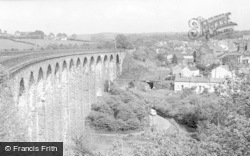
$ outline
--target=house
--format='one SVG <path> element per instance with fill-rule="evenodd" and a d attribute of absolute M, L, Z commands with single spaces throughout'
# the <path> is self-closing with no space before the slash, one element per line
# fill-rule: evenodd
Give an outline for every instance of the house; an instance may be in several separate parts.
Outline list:
<path fill-rule="evenodd" d="M 55 39 L 55 35 L 52 33 L 51 33 L 46 37 L 51 40 Z"/>
<path fill-rule="evenodd" d="M 194 62 L 194 58 L 193 54 L 183 54 L 184 60 L 184 64 L 188 65 L 189 64 L 193 64 Z"/>
<path fill-rule="evenodd" d="M 172 74 L 175 75 L 180 75 L 182 71 L 183 67 L 182 65 L 177 65 L 173 67 L 172 67 L 171 71 L 172 69 Z"/>
<path fill-rule="evenodd" d="M 173 51 L 168 51 L 166 55 L 166 58 L 169 63 L 173 62 L 172 61 L 173 55 L 176 53 Z"/>
<path fill-rule="evenodd" d="M 162 54 L 166 53 L 166 50 L 162 49 L 158 49 L 160 48 L 156 49 L 156 53 L 158 54 Z"/>
<path fill-rule="evenodd" d="M 243 35 L 243 39 L 250 40 L 250 35 Z"/>
<path fill-rule="evenodd" d="M 173 54 L 171 52 L 170 54 L 166 54 L 166 58 L 168 62 L 171 62 L 172 58 L 173 58 Z"/>
<path fill-rule="evenodd" d="M 249 64 L 250 62 L 250 54 L 248 54 L 244 53 L 244 54 L 240 56 L 240 62 L 245 64 Z"/>
<path fill-rule="evenodd" d="M 14 37 L 20 37 L 21 36 L 21 32 L 20 31 L 16 31 L 14 34 Z"/>
<path fill-rule="evenodd" d="M 183 68 L 181 72 L 181 75 L 184 77 L 192 77 L 197 76 L 201 73 L 199 73 L 199 69 L 194 66 L 193 67 L 187 66 Z"/>
<path fill-rule="evenodd" d="M 184 88 L 188 88 L 190 89 L 194 88 L 196 93 L 202 93 L 206 88 L 208 91 L 209 92 L 214 92 L 215 90 L 215 86 L 219 85 L 222 81 L 222 79 L 216 79 L 201 77 L 189 77 L 191 78 L 185 77 L 178 77 L 175 79 L 174 86 L 174 91 L 176 92 L 183 91 Z"/>
<path fill-rule="evenodd" d="M 64 33 L 58 33 L 56 37 L 57 40 L 62 40 L 66 41 L 67 39 L 67 35 Z"/>
<path fill-rule="evenodd" d="M 14 33 L 14 37 L 17 38 L 31 38 L 31 36 L 32 32 L 23 32 L 17 31 Z"/>
<path fill-rule="evenodd" d="M 222 79 L 228 76 L 228 77 L 232 77 L 232 72 L 230 71 L 228 66 L 226 65 L 221 65 L 217 67 L 211 71 L 211 78 L 215 78 Z"/>
<path fill-rule="evenodd" d="M 4 33 L 0 33 L 0 38 L 10 38 L 14 36 L 11 34 L 7 34 L 7 31 L 4 31 Z"/>

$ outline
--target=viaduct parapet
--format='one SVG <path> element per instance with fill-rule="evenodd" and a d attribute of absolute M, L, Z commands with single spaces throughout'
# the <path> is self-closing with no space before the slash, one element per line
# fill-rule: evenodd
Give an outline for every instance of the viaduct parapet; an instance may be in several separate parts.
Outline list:
<path fill-rule="evenodd" d="M 54 55 L 49 57 L 43 56 L 26 60 L 13 66 L 9 65 L 9 76 L 15 104 L 18 107 L 20 115 L 23 119 L 23 125 L 26 127 L 27 141 L 66 141 L 73 135 L 77 135 L 84 131 L 85 125 L 85 118 L 90 112 L 91 108 L 91 104 L 96 102 L 98 96 L 102 96 L 104 91 L 109 84 L 121 74 L 123 60 L 125 56 L 125 52 L 117 51 L 85 52 L 78 51 L 70 54 L 66 53 L 62 55 Z M 7 61 L 7 65 L 11 63 Z"/>

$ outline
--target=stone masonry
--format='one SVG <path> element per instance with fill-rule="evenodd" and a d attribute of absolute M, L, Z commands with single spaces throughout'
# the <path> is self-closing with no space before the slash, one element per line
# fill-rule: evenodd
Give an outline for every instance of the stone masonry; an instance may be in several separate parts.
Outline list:
<path fill-rule="evenodd" d="M 92 103 L 96 102 L 97 96 L 102 96 L 104 89 L 104 83 L 108 81 L 113 81 L 121 73 L 123 60 L 125 56 L 125 52 L 110 52 L 112 53 L 90 54 L 80 54 L 72 56 L 55 58 L 37 63 L 24 67 L 14 74 L 10 79 L 12 86 L 12 90 L 15 103 L 19 110 L 19 112 L 26 120 L 22 123 L 27 126 L 27 134 L 30 141 L 67 141 L 73 136 L 80 134 L 84 131 L 85 118 L 90 112 Z"/>

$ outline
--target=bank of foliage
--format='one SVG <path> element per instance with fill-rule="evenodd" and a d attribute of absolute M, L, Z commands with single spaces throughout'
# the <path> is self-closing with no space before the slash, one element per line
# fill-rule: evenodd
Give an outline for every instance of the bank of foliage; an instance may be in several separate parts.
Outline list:
<path fill-rule="evenodd" d="M 189 134 L 174 128 L 174 131 L 154 132 L 148 132 L 138 138 L 141 141 L 132 142 L 132 151 L 131 155 L 138 156 L 191 156 L 250 156 L 250 107 L 250 81 L 249 76 L 243 76 L 240 83 L 237 83 L 233 80 L 228 83 L 227 96 L 213 95 L 207 95 L 195 96 L 190 90 L 180 95 L 175 95 L 163 100 L 161 104 L 157 105 L 158 111 L 162 109 L 161 114 L 175 117 L 188 123 L 190 123 L 186 125 L 195 127 L 197 138 L 195 139 L 189 136 Z M 121 150 L 122 146 L 116 147 L 116 156 Z M 232 90 L 237 91 L 239 92 L 232 92 Z"/>
<path fill-rule="evenodd" d="M 219 100 L 217 96 L 214 94 L 211 95 L 207 94 L 200 95 L 196 95 L 192 90 L 186 89 L 182 94 L 178 94 L 166 97 L 165 99 L 161 100 L 157 100 L 153 101 L 153 106 L 161 116 L 172 118 L 176 119 L 179 122 L 191 128 L 197 128 L 197 125 L 199 121 L 203 121 L 209 118 L 209 112 L 214 109 L 218 108 L 217 104 Z"/>
<path fill-rule="evenodd" d="M 88 115 L 88 120 L 91 126 L 95 128 L 97 130 L 113 132 L 124 132 L 138 130 L 142 129 L 147 123 L 148 110 L 144 102 L 134 95 L 131 92 L 120 89 L 113 85 L 112 86 L 108 95 L 104 95 L 106 96 L 100 101 L 95 104 L 92 104 L 92 110 L 89 116 Z"/>
<path fill-rule="evenodd" d="M 164 115 L 175 117 L 187 125 L 195 128 L 197 137 L 196 139 L 182 136 L 180 133 L 174 135 L 175 137 L 165 133 L 154 134 L 150 134 L 144 138 L 148 140 L 146 144 L 138 144 L 135 152 L 138 151 L 136 155 L 154 155 L 201 156 L 246 156 L 250 155 L 250 97 L 250 80 L 249 75 L 240 75 L 238 81 L 230 80 L 226 81 L 228 89 L 226 89 L 227 95 L 223 96 L 219 95 L 220 91 L 215 95 L 208 95 L 204 94 L 199 96 L 195 95 L 190 91 L 186 91 L 182 94 L 173 96 L 169 99 L 164 100 L 162 104 L 156 105 L 158 111 Z M 148 147 L 158 147 L 154 149 Z M 155 155 L 151 153 L 155 151 Z"/>

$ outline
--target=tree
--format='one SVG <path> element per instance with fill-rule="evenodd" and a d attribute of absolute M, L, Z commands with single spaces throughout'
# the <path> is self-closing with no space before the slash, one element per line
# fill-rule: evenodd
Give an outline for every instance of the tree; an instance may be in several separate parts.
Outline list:
<path fill-rule="evenodd" d="M 77 35 L 76 34 L 72 34 L 71 37 L 73 39 L 77 39 Z"/>
<path fill-rule="evenodd" d="M 43 31 L 37 30 L 34 32 L 30 32 L 29 35 L 30 38 L 35 38 L 36 39 L 40 38 L 44 38 L 44 34 L 45 35 Z"/>
<path fill-rule="evenodd" d="M 230 70 L 238 70 L 239 69 L 239 65 L 240 65 L 238 61 L 238 57 L 236 56 L 225 56 L 222 60 L 223 64 L 225 64 L 229 66 Z"/>
<path fill-rule="evenodd" d="M 196 63 L 197 59 L 197 55 L 195 50 L 193 53 L 194 63 Z"/>
<path fill-rule="evenodd" d="M 50 33 L 48 36 L 50 37 L 48 38 L 52 38 L 51 39 L 55 37 L 54 33 Z"/>
<path fill-rule="evenodd" d="M 130 43 L 128 39 L 125 35 L 121 34 L 119 34 L 115 37 L 116 47 L 116 48 L 121 49 L 132 49 L 132 46 L 131 41 Z"/>
<path fill-rule="evenodd" d="M 114 43 L 110 41 L 106 41 L 104 44 L 104 48 L 107 49 L 113 49 L 114 47 Z"/>
<path fill-rule="evenodd" d="M 60 38 L 62 35 L 62 33 L 58 33 L 57 36 L 58 37 Z"/>
<path fill-rule="evenodd" d="M 166 61 L 166 59 L 165 54 L 158 54 L 157 57 L 158 60 L 162 62 L 165 61 Z"/>
<path fill-rule="evenodd" d="M 174 53 L 172 60 L 173 65 L 174 64 L 178 64 L 178 60 L 175 54 Z"/>
<path fill-rule="evenodd" d="M 43 36 L 45 35 L 43 31 L 37 30 L 35 32 L 36 35 Z"/>

